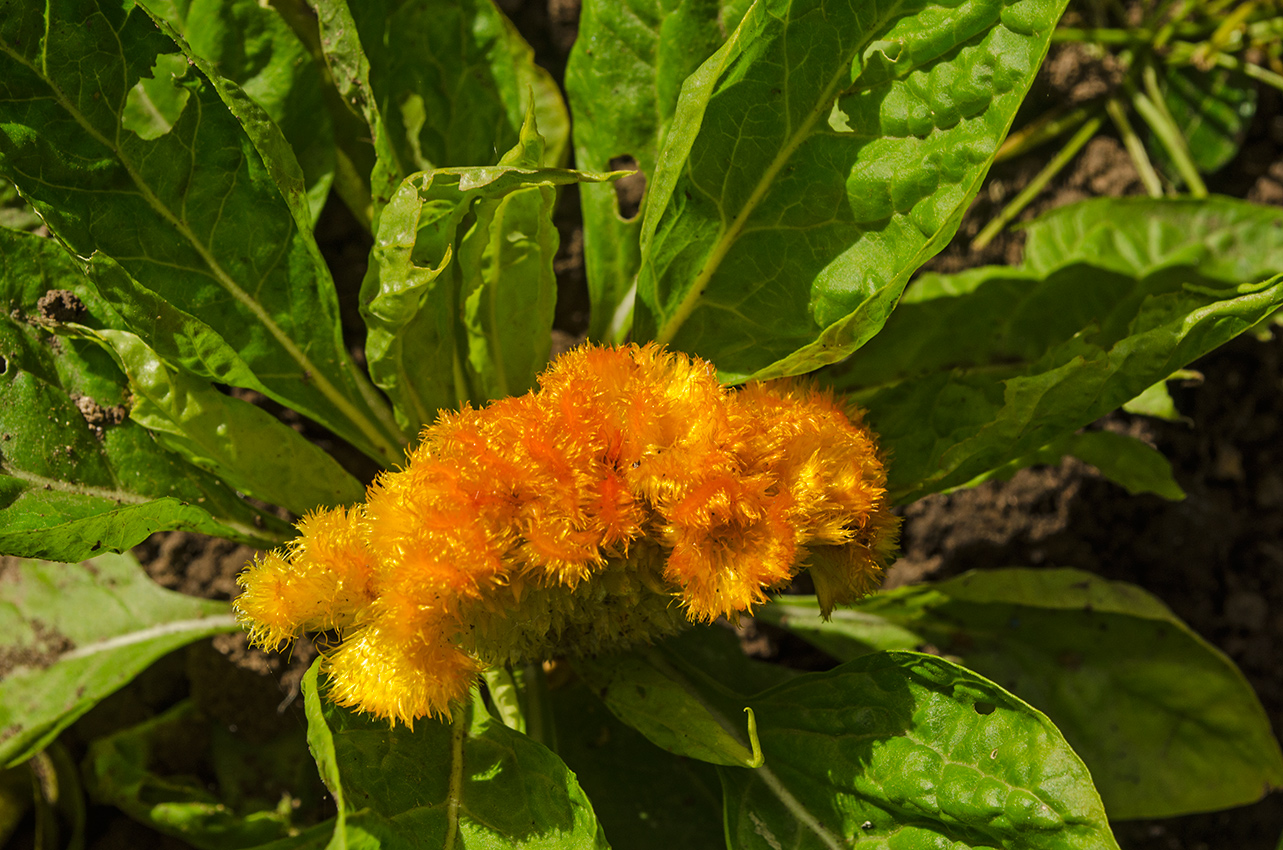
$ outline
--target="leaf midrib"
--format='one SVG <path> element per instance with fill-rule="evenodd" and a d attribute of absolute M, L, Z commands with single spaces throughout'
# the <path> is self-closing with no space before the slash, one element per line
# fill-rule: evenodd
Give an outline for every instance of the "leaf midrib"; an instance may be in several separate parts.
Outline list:
<path fill-rule="evenodd" d="M 43 67 L 37 68 L 23 56 L 13 51 L 8 43 L 0 42 L 0 51 L 36 74 L 48 87 L 57 103 L 94 139 L 112 152 L 148 204 L 186 239 L 206 263 L 219 285 L 238 302 L 247 308 L 286 352 L 300 366 L 303 383 L 310 383 L 376 447 L 387 457 L 396 457 L 398 449 L 381 434 L 380 430 L 348 400 L 259 304 L 248 295 L 222 267 L 209 249 L 188 226 L 162 203 L 122 151 L 117 140 L 110 140 L 97 130 L 70 101 L 60 87 L 48 76 Z M 47 36 L 42 44 L 42 56 L 48 47 Z M 122 128 L 118 119 L 117 132 Z"/>

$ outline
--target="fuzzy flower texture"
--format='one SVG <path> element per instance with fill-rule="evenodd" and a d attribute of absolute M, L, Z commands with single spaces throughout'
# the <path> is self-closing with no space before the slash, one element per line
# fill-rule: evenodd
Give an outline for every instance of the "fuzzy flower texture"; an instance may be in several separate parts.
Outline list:
<path fill-rule="evenodd" d="M 804 568 L 809 567 L 824 613 L 873 589 L 895 545 L 898 523 L 886 501 L 884 468 L 870 431 L 826 393 L 792 381 L 751 384 L 737 391 L 722 387 L 709 363 L 651 346 L 582 347 L 559 358 L 540 378 L 538 391 L 443 415 L 424 431 L 405 468 L 382 475 L 369 489 L 366 504 L 318 511 L 299 522 L 300 537 L 255 562 L 242 574 L 236 607 L 255 644 L 274 649 L 310 630 L 334 630 L 342 640 L 324 657 L 335 702 L 407 724 L 428 715 L 447 716 L 487 665 L 598 653 L 652 640 L 688 625 L 748 611 Z"/>

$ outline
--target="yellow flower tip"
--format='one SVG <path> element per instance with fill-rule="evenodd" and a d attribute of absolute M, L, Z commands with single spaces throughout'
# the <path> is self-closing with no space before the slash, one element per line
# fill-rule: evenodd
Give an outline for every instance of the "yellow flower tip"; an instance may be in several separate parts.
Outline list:
<path fill-rule="evenodd" d="M 869 594 L 879 586 L 886 566 L 893 557 L 897 547 L 900 519 L 884 507 L 869 518 L 864 527 L 855 533 L 853 540 L 843 545 L 814 547 L 810 550 L 807 565 L 814 584 L 822 618 L 828 620 L 835 606 L 850 604 Z"/>

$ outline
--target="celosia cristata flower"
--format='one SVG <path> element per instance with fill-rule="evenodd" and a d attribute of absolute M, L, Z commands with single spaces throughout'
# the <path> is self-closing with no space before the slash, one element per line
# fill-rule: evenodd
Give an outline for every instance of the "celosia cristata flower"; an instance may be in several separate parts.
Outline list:
<path fill-rule="evenodd" d="M 559 358 L 540 378 L 538 391 L 441 416 L 409 453 L 406 468 L 383 475 L 370 487 L 365 505 L 321 511 L 299 522 L 300 538 L 253 564 L 238 580 L 245 591 L 234 603 L 255 644 L 275 648 L 309 630 L 337 630 L 343 641 L 326 658 L 333 700 L 406 723 L 425 715 L 446 714 L 487 665 L 617 649 L 723 616 L 734 619 L 809 566 L 824 614 L 872 590 L 895 544 L 898 521 L 885 501 L 885 471 L 871 434 L 827 393 L 790 381 L 752 384 L 736 392 L 720 385 L 710 364 L 649 345 L 616 348 L 582 347 Z"/>

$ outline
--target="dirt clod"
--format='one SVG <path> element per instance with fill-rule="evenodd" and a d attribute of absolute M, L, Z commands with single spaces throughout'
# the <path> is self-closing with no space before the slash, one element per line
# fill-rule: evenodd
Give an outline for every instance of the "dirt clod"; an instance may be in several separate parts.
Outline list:
<path fill-rule="evenodd" d="M 82 301 L 71 290 L 56 289 L 46 292 L 37 302 L 37 308 L 40 315 L 45 320 L 59 323 L 76 321 L 85 314 L 86 309 Z"/>

